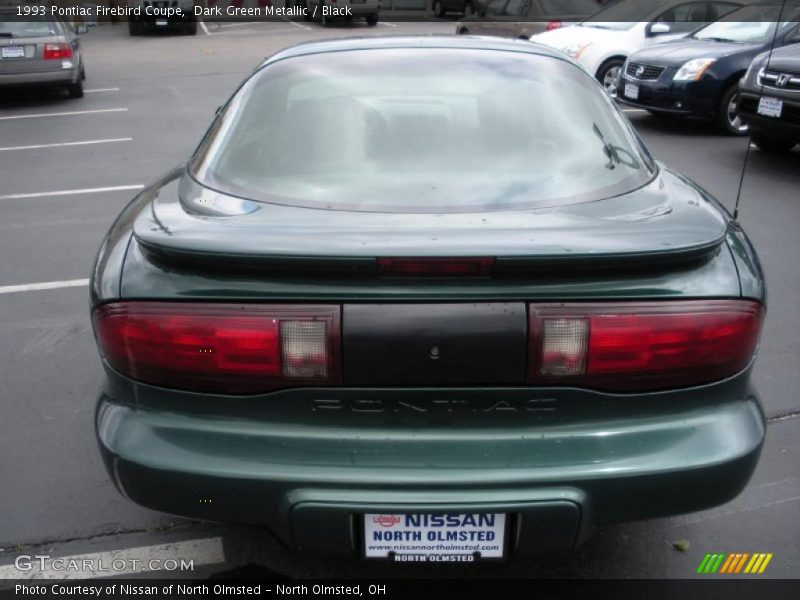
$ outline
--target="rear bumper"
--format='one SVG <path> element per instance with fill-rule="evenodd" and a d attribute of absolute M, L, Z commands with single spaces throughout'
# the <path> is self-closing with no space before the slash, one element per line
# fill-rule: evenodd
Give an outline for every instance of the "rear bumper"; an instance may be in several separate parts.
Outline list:
<path fill-rule="evenodd" d="M 34 73 L 6 74 L 0 74 L 0 87 L 5 86 L 18 86 L 22 87 L 26 86 L 51 85 L 65 85 L 77 82 L 80 76 L 80 68 L 76 66 L 72 68 Z"/>
<path fill-rule="evenodd" d="M 585 539 L 593 525 L 701 510 L 731 500 L 745 487 L 756 465 L 765 434 L 765 420 L 745 373 L 729 381 L 687 391 L 640 396 L 635 400 L 663 407 L 626 417 L 614 397 L 567 390 L 380 390 L 376 389 L 292 390 L 264 402 L 274 402 L 275 418 L 218 416 L 204 410 L 206 397 L 197 397 L 197 413 L 123 404 L 109 396 L 134 386 L 141 397 L 175 394 L 131 383 L 114 373 L 98 404 L 96 427 L 101 453 L 110 475 L 121 492 L 136 503 L 160 511 L 203 520 L 236 522 L 266 526 L 288 545 L 306 552 L 357 556 L 360 550 L 359 515 L 366 513 L 443 512 L 503 512 L 511 515 L 512 556 L 571 550 Z M 405 396 L 417 410 L 432 395 L 438 398 L 490 398 L 490 404 L 467 405 L 472 427 L 448 424 L 454 403 L 419 423 L 419 414 L 401 415 Z M 553 406 L 589 400 L 594 396 L 593 416 L 560 418 Z M 518 414 L 492 414 L 478 414 L 489 406 L 520 407 Z M 221 397 L 221 402 L 263 402 Z M 304 424 L 295 417 L 294 408 L 306 415 Z"/>

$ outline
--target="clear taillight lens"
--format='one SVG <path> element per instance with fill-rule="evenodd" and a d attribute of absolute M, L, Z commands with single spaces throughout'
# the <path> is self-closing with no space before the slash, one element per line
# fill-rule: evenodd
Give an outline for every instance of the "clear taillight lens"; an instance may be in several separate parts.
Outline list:
<path fill-rule="evenodd" d="M 255 393 L 302 383 L 322 385 L 339 383 L 340 310 L 338 306 L 292 306 L 225 304 L 220 303 L 198 304 L 159 302 L 120 302 L 101 306 L 95 310 L 93 318 L 96 335 L 102 354 L 114 369 L 136 380 L 165 387 L 236 394 Z"/>
<path fill-rule="evenodd" d="M 739 372 L 750 363 L 757 347 L 764 311 L 759 303 L 740 300 L 716 300 L 639 303 L 630 302 L 545 305 L 529 305 L 529 336 L 530 344 L 528 382 L 533 383 L 568 384 L 607 390 L 649 390 L 694 385 L 719 380 Z"/>

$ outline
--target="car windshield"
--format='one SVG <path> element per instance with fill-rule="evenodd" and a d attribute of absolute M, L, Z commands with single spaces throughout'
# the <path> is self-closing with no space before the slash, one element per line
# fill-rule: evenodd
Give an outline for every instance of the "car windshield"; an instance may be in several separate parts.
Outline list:
<path fill-rule="evenodd" d="M 591 15 L 595 13 L 599 10 L 599 5 L 593 0 L 539 0 L 541 5 L 543 14 L 547 16 L 572 15 Z"/>
<path fill-rule="evenodd" d="M 664 0 L 623 0 L 595 14 L 581 24 L 582 26 L 616 30 L 629 30 L 638 22 L 649 21 L 654 12 L 665 6 Z"/>
<path fill-rule="evenodd" d="M 58 34 L 57 26 L 55 22 L 51 21 L 25 21 L 16 17 L 12 14 L 4 12 L 0 17 L 0 38 L 19 38 L 49 36 Z"/>
<path fill-rule="evenodd" d="M 726 42 L 757 43 L 767 43 L 773 38 L 778 18 L 782 19 L 781 28 L 800 18 L 800 5 L 788 5 L 782 10 L 780 5 L 749 6 L 736 10 L 717 21 L 706 26 L 693 34 L 694 39 Z"/>
<path fill-rule="evenodd" d="M 241 197 L 274 203 L 339 210 L 401 212 L 465 212 L 543 207 L 595 200 L 635 189 L 653 178 L 653 168 L 634 133 L 593 79 L 580 69 L 560 59 L 521 52 L 491 50 L 402 48 L 331 52 L 284 59 L 260 70 L 246 83 L 212 127 L 192 160 L 191 171 L 196 179 L 210 188 Z"/>
<path fill-rule="evenodd" d="M 485 7 L 485 14 L 488 16 L 525 16 L 530 6 L 530 0 L 493 0 Z"/>

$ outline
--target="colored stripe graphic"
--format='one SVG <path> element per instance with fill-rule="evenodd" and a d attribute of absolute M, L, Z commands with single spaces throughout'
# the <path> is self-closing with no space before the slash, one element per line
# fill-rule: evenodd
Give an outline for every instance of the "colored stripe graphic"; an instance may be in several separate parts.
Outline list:
<path fill-rule="evenodd" d="M 732 553 L 728 554 L 724 553 L 707 553 L 697 568 L 696 572 L 700 574 L 738 574 L 743 572 L 745 574 L 762 574 L 773 557 L 773 553 Z"/>

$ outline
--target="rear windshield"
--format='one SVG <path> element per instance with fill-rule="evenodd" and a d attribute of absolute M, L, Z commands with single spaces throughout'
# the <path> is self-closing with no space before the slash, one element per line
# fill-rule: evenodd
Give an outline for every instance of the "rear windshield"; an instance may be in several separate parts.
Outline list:
<path fill-rule="evenodd" d="M 38 37 L 57 35 L 60 33 L 57 24 L 53 21 L 25 21 L 6 12 L 0 13 L 0 38 L 15 38 Z"/>
<path fill-rule="evenodd" d="M 192 173 L 201 183 L 225 193 L 267 202 L 339 210 L 402 212 L 463 212 L 552 206 L 600 199 L 639 187 L 651 179 L 654 169 L 629 125 L 590 76 L 564 60 L 525 53 L 481 50 L 403 48 L 333 52 L 285 59 L 259 70 L 242 88 L 212 128 L 192 161 Z"/>

